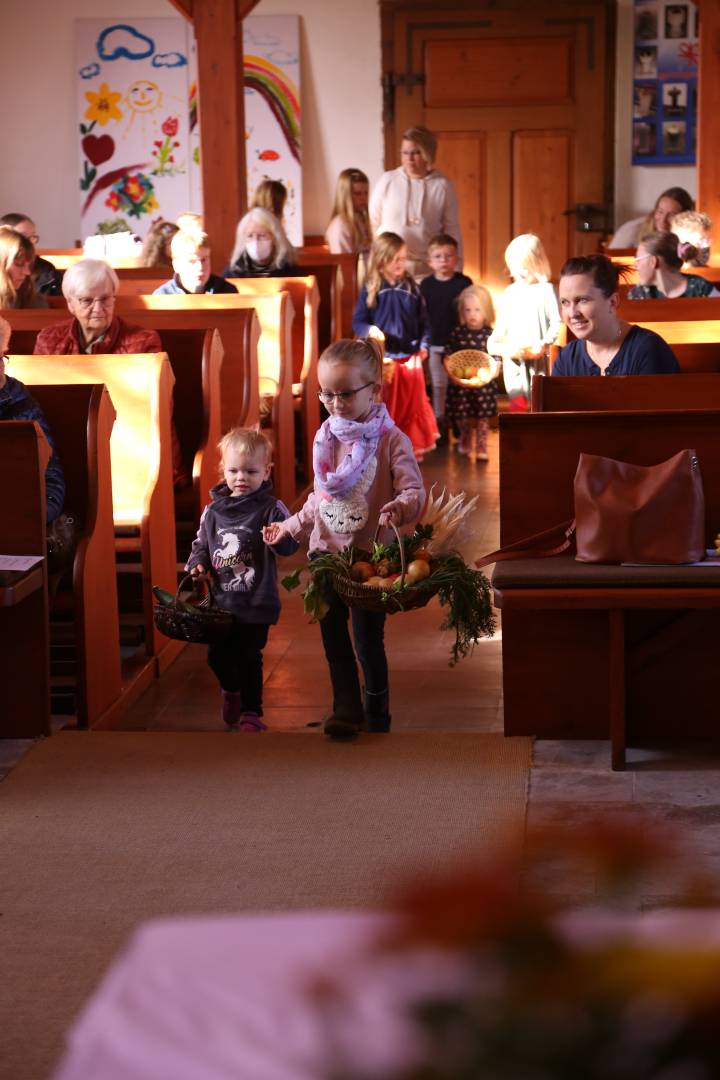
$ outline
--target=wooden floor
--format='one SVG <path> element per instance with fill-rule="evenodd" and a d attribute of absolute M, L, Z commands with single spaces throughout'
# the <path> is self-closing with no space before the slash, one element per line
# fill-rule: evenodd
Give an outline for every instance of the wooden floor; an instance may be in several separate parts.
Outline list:
<path fill-rule="evenodd" d="M 610 772 L 608 742 L 538 741 L 535 745 L 528 813 L 529 824 L 570 822 L 580 828 L 591 818 L 621 815 L 665 836 L 679 826 L 684 848 L 694 851 L 720 882 L 720 746 L 630 748 L 626 773 Z M 434 601 L 422 611 L 396 615 L 388 620 L 386 638 L 391 671 L 393 730 L 502 731 L 501 637 L 479 643 L 472 657 L 449 669 L 450 636 L 438 631 L 442 611 Z M 318 628 L 307 624 L 298 594 L 283 594 L 283 612 L 278 626 L 273 629 L 265 655 L 265 709 L 267 725 L 276 730 L 296 730 L 320 739 L 319 722 L 329 707 L 329 684 Z M 219 718 L 219 692 L 201 646 L 188 647 L 181 656 L 120 721 L 121 729 L 137 731 L 218 731 L 218 737 L 242 739 L 262 736 L 225 733 Z M 498 543 L 497 432 L 492 432 L 489 464 L 472 463 L 456 454 L 441 450 L 427 457 L 422 469 L 427 483 L 480 495 L 477 534 L 477 555 L 493 549 Z M 597 882 L 560 864 L 547 883 L 550 889 L 578 904 L 597 902 Z M 651 909 L 679 902 L 671 882 L 661 877 L 645 881 L 639 894 L 628 901 L 628 905 Z M 30 743 L 0 741 L 0 780 Z M 299 557 L 283 561 L 288 568 L 304 561 Z"/>

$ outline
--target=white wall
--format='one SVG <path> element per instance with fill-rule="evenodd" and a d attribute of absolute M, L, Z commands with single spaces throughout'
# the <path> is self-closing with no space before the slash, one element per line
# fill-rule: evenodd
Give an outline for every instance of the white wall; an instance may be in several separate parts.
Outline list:
<path fill-rule="evenodd" d="M 71 247 L 79 235 L 78 161 L 73 19 L 96 17 L 180 17 L 167 0 L 31 0 L 0 0 L 2 33 L 6 46 L 0 72 L 0 100 L 7 102 L 2 119 L 2 166 L 0 170 L 0 213 L 19 211 L 31 215 L 38 225 L 43 247 Z M 255 10 L 258 15 L 297 14 L 301 17 L 301 88 L 305 233 L 323 233 L 329 217 L 337 173 L 350 165 L 365 170 L 373 182 L 382 172 L 382 126 L 380 26 L 377 0 L 262 0 Z"/>
<path fill-rule="evenodd" d="M 633 58 L 633 0 L 617 0 L 616 104 L 615 129 L 615 227 L 626 220 L 646 214 L 653 206 L 659 193 L 672 186 L 682 186 L 695 197 L 696 191 L 696 167 L 687 165 L 667 166 L 631 166 Z"/>

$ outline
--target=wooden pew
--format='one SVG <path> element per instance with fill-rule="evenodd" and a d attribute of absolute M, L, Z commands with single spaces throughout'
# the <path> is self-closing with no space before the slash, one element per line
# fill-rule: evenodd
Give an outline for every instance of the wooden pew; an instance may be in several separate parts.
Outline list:
<path fill-rule="evenodd" d="M 28 572 L 0 572 L 0 738 L 30 738 L 50 734 L 49 642 L 45 523 L 46 519 L 44 474 L 51 451 L 43 432 L 36 423 L 27 421 L 8 421 L 0 423 L 0 496 L 2 500 L 0 553 L 6 555 L 43 555 L 43 560 Z"/>
<path fill-rule="evenodd" d="M 302 429 L 301 436 L 306 483 L 312 483 L 312 443 L 320 422 L 320 408 L 317 394 L 319 387 L 317 376 L 318 344 L 318 312 L 319 296 L 316 279 L 312 276 L 305 278 L 231 279 L 239 294 L 247 299 L 257 296 L 267 296 L 286 290 L 291 296 L 295 313 L 292 328 L 292 358 L 294 393 L 296 408 L 300 413 Z"/>
<path fill-rule="evenodd" d="M 607 253 L 612 262 L 617 265 L 621 265 L 630 268 L 623 278 L 623 284 L 628 287 L 639 283 L 638 273 L 634 263 L 635 249 L 629 254 L 624 254 L 612 250 Z M 710 265 L 703 267 L 690 267 L 686 272 L 703 277 L 720 287 L 720 265 Z"/>
<path fill-rule="evenodd" d="M 720 408 L 720 373 L 637 376 L 623 376 L 606 378 L 534 376 L 532 386 L 532 412 L 634 411 L 690 410 Z"/>
<path fill-rule="evenodd" d="M 258 349 L 260 326 L 254 310 L 201 312 L 197 307 L 182 311 L 167 304 L 151 308 L 136 303 L 132 313 L 123 313 L 124 300 L 119 296 L 116 308 L 118 314 L 145 328 L 157 330 L 170 359 L 175 377 L 174 406 L 176 424 L 185 458 L 193 472 L 193 505 L 189 516 L 197 520 L 210 488 L 217 480 L 217 442 L 220 434 L 234 425 L 251 426 L 259 422 Z M 38 331 L 48 325 L 68 318 L 67 308 L 11 310 L 1 312 L 12 327 L 11 349 L 16 352 L 32 352 Z M 184 519 L 182 497 L 180 493 L 178 510 Z"/>
<path fill-rule="evenodd" d="M 117 415 L 111 439 L 113 512 L 119 573 L 139 578 L 145 647 L 155 674 L 159 674 L 177 655 L 183 645 L 165 637 L 155 629 L 152 617 L 152 587 L 158 585 L 174 593 L 177 583 L 175 529 L 170 433 L 173 374 L 166 354 L 67 356 L 10 356 L 9 371 L 29 386 L 74 383 L 106 383 Z"/>
<path fill-rule="evenodd" d="M 720 568 L 667 567 L 655 568 L 596 567 L 562 555 L 555 557 L 497 564 L 494 577 L 496 602 L 503 612 L 503 672 L 506 734 L 531 734 L 546 738 L 613 739 L 613 766 L 623 767 L 626 723 L 633 739 L 716 738 L 715 676 L 720 628 Z M 506 414 L 500 417 L 501 542 L 508 545 L 573 517 L 573 479 L 580 451 L 643 465 L 655 464 L 688 447 L 696 449 L 705 491 L 707 540 L 720 532 L 720 410 L 689 412 L 607 412 Z"/>
<path fill-rule="evenodd" d="M 618 309 L 619 317 L 629 322 L 643 324 L 647 323 L 687 321 L 720 321 L 720 297 L 700 297 L 682 298 L 675 299 L 637 300 L 622 299 Z"/>
<path fill-rule="evenodd" d="M 720 371 L 720 312 L 716 306 L 720 301 L 707 298 L 669 301 L 624 301 L 621 308 L 623 317 L 658 334 L 670 345 L 678 360 L 683 373 Z M 673 318 L 663 319 L 656 317 L 667 312 L 656 312 L 655 306 L 664 304 L 693 305 L 690 317 L 684 318 L 679 308 Z M 561 347 L 573 338 L 564 324 L 558 334 L 558 343 Z M 696 318 L 696 304 L 713 305 L 713 310 L 708 309 L 704 318 Z M 630 318 L 629 304 L 644 306 L 641 312 L 634 309 L 635 317 Z M 711 317 L 714 310 L 716 317 Z"/>
<path fill-rule="evenodd" d="M 52 689 L 55 694 L 57 675 L 62 679 L 67 668 L 73 673 L 75 712 L 79 728 L 87 728 L 110 716 L 119 705 L 122 692 L 117 587 L 115 561 L 110 441 L 116 414 L 106 386 L 89 384 L 34 385 L 31 392 L 45 413 L 64 471 L 66 487 L 65 509 L 76 518 L 78 542 L 68 589 L 63 589 L 64 580 L 53 600 L 51 612 L 52 652 Z M 58 642 L 58 632 L 69 625 L 72 631 L 70 644 L 65 633 Z M 69 652 L 71 657 L 69 663 L 62 658 Z"/>
<path fill-rule="evenodd" d="M 339 280 L 331 277 L 329 285 L 330 291 L 330 320 L 328 324 L 321 309 L 322 324 L 320 328 L 320 352 L 333 341 L 342 337 L 353 338 L 352 319 L 360 290 L 358 279 L 358 256 L 350 253 L 334 253 L 313 249 L 301 249 L 298 253 L 298 262 L 305 272 L 319 278 L 327 266 L 338 266 L 340 273 Z M 332 296 L 335 289 L 339 295 Z"/>
<path fill-rule="evenodd" d="M 291 505 L 297 498 L 292 385 L 293 381 L 291 336 L 294 314 L 292 299 L 287 291 L 276 291 L 266 295 L 239 296 L 232 294 L 210 295 L 162 295 L 132 294 L 128 292 L 119 296 L 116 307 L 117 313 L 131 323 L 140 321 L 138 314 L 201 312 L 206 322 L 211 323 L 218 315 L 225 319 L 234 314 L 245 320 L 254 312 L 259 326 L 259 337 L 256 344 L 258 374 L 257 393 L 272 398 L 272 427 L 274 446 L 274 484 L 279 497 Z M 222 420 L 230 421 L 232 414 L 228 408 Z M 131 283 L 132 288 L 145 284 L 138 280 Z M 223 431 L 234 425 L 229 422 L 223 425 Z M 301 486 L 303 491 L 310 483 L 308 479 Z M 217 476 L 217 465 L 215 457 L 215 476 Z M 235 410 L 243 408 L 236 403 Z"/>

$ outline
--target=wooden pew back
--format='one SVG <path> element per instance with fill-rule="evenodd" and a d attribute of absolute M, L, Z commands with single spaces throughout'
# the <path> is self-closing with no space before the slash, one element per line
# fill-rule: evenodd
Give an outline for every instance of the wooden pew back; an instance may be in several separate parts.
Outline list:
<path fill-rule="evenodd" d="M 720 373 L 698 373 L 692 374 L 641 376 L 622 376 L 610 378 L 578 377 L 554 377 L 535 376 L 532 386 L 532 412 L 652 411 L 720 408 Z"/>
<path fill-rule="evenodd" d="M 119 622 L 115 562 L 110 440 L 116 414 L 106 386 L 90 384 L 34 385 L 31 391 L 45 414 L 64 470 L 66 489 L 65 507 L 78 521 L 78 543 L 73 565 L 71 607 L 75 636 L 76 696 L 79 727 L 91 727 L 119 700 L 121 693 Z"/>
<path fill-rule="evenodd" d="M 44 560 L 32 576 L 38 580 L 35 590 L 13 604 L 4 591 L 17 584 L 0 575 L 0 738 L 28 738 L 50 734 L 49 649 L 47 587 L 46 567 Z M 2 533 L 1 552 L 8 555 L 45 555 L 45 469 L 50 456 L 50 448 L 40 426 L 31 421 L 5 421 L 0 423 L 0 488 Z"/>
<path fill-rule="evenodd" d="M 117 302 L 118 313 L 130 322 L 140 321 L 143 316 L 172 313 L 177 317 L 185 314 L 196 317 L 199 313 L 207 324 L 220 317 L 226 321 L 234 316 L 240 320 L 256 319 L 259 335 L 255 342 L 258 369 L 256 399 L 260 393 L 271 395 L 273 399 L 274 473 L 275 486 L 280 498 L 291 503 L 295 496 L 295 475 L 292 392 L 291 331 L 293 323 L 293 304 L 288 291 L 274 291 L 265 295 L 240 296 L 233 294 L 209 295 L 121 295 Z M 242 411 L 241 399 L 236 387 L 227 386 L 229 371 L 223 379 L 222 396 L 224 403 L 222 426 L 224 431 L 238 423 L 242 426 L 252 425 L 233 419 L 232 404 L 234 394 L 236 411 Z M 216 477 L 217 457 L 213 454 L 213 471 Z M 256 400 L 255 415 L 259 419 L 258 405 Z"/>
<path fill-rule="evenodd" d="M 359 292 L 358 269 L 358 256 L 350 253 L 334 253 L 315 249 L 305 250 L 301 249 L 298 253 L 298 262 L 305 272 L 317 276 L 328 266 L 338 266 L 340 273 L 339 281 L 330 280 L 330 289 L 336 289 L 339 295 L 334 298 L 330 295 L 330 321 L 329 326 L 323 315 L 323 324 L 320 329 L 321 339 L 321 351 L 333 341 L 343 337 L 353 337 L 352 319 Z"/>
<path fill-rule="evenodd" d="M 523 415 L 500 414 L 500 519 L 502 544 L 512 543 L 574 517 L 573 481 L 580 452 L 600 455 L 640 465 L 656 464 L 687 448 L 696 448 L 705 492 L 707 538 L 713 538 L 720 530 L 720 410 L 695 410 L 691 412 L 573 412 L 531 413 Z M 679 376 L 663 376 L 669 381 Z"/>
<path fill-rule="evenodd" d="M 10 356 L 9 370 L 28 385 L 80 383 L 106 383 L 117 415 L 111 439 L 113 514 L 116 529 L 138 533 L 142 565 L 145 636 L 148 652 L 158 655 L 165 652 L 172 644 L 155 630 L 152 620 L 152 585 L 158 585 L 174 593 L 176 586 L 175 522 L 171 452 L 171 408 L 174 377 L 166 354 L 69 356 Z"/>

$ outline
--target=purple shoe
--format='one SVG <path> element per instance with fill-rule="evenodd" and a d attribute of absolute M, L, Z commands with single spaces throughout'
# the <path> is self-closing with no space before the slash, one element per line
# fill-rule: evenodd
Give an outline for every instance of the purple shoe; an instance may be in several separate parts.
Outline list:
<path fill-rule="evenodd" d="M 248 711 L 243 711 L 240 717 L 239 730 L 247 732 L 259 732 L 266 731 L 267 727 L 257 713 Z"/>

